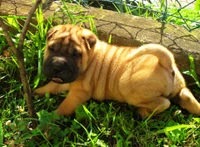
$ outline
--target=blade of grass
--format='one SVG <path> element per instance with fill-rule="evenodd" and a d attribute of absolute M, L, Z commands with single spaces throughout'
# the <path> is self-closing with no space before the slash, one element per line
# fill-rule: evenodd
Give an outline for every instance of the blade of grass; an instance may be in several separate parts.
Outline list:
<path fill-rule="evenodd" d="M 44 38 L 44 30 L 43 32 L 44 28 L 44 22 L 42 10 L 42 5 L 40 5 L 37 10 L 36 13 L 36 17 L 38 25 L 37 28 L 38 26 L 39 33 L 41 38 Z"/>
<path fill-rule="evenodd" d="M 3 132 L 2 121 L 0 121 L 0 146 L 3 146 Z"/>
<path fill-rule="evenodd" d="M 112 3 L 116 10 L 116 11 L 120 13 L 121 11 L 117 6 L 115 3 Z"/>
<path fill-rule="evenodd" d="M 112 42 L 112 35 L 109 35 L 108 42 L 108 44 L 111 44 Z"/>
<path fill-rule="evenodd" d="M 160 134 L 169 132 L 175 130 L 185 128 L 189 129 L 187 128 L 193 128 L 196 126 L 194 125 L 188 125 L 180 124 L 182 125 L 177 125 L 169 127 L 167 127 L 163 129 L 156 131 L 155 134 Z"/>
<path fill-rule="evenodd" d="M 75 119 L 73 120 L 82 127 L 85 131 L 87 135 L 89 140 L 90 140 L 93 146 L 95 145 L 93 139 L 92 139 L 90 134 L 84 125 L 83 125 Z"/>
<path fill-rule="evenodd" d="M 87 115 L 91 117 L 88 118 L 93 118 L 95 121 L 95 118 L 92 114 L 85 106 L 86 105 L 82 105 L 83 108 Z"/>
<path fill-rule="evenodd" d="M 69 11 L 67 6 L 65 2 L 65 1 L 62 0 L 63 7 L 60 8 L 64 11 L 61 11 L 64 13 L 69 17 L 70 23 L 75 24 L 75 21 L 73 16 L 71 12 L 70 14 L 70 11 Z"/>
<path fill-rule="evenodd" d="M 96 26 L 94 22 L 93 18 L 89 18 L 90 30 L 97 35 L 98 35 L 98 30 L 97 32 Z"/>
<path fill-rule="evenodd" d="M 34 80 L 34 87 L 35 89 L 38 85 L 40 81 L 40 76 L 42 72 L 42 42 L 41 42 L 45 35 L 46 34 L 43 34 L 47 32 L 44 32 L 44 23 L 42 10 L 42 6 L 40 5 L 36 12 L 36 19 L 38 24 L 36 28 L 38 29 L 38 33 L 36 35 L 38 36 L 36 36 L 38 44 L 38 70 L 36 78 L 36 80 Z"/>

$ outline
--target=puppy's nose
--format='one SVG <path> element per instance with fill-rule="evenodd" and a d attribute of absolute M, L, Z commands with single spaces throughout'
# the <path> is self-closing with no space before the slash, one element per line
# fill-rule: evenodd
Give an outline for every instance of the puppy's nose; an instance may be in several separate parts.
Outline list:
<path fill-rule="evenodd" d="M 67 66 L 66 60 L 64 58 L 60 57 L 55 57 L 52 62 L 52 65 L 53 71 L 58 72 L 62 71 L 65 67 L 66 66 Z"/>

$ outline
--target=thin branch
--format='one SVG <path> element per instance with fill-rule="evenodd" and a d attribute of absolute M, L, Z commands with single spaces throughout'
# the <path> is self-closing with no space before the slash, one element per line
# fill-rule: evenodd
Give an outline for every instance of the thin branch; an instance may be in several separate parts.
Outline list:
<path fill-rule="evenodd" d="M 37 0 L 33 6 L 30 11 L 23 27 L 22 31 L 18 45 L 18 48 L 21 49 L 22 49 L 25 36 L 26 33 L 28 29 L 28 27 L 31 21 L 33 15 L 39 5 L 42 1 L 43 0 Z"/>
<path fill-rule="evenodd" d="M 37 8 L 41 2 L 41 0 L 37 0 L 36 2 L 31 9 L 23 27 L 20 37 L 20 39 L 18 43 L 18 47 L 16 48 L 9 34 L 7 27 L 4 23 L 3 19 L 1 17 L 0 20 L 0 25 L 2 28 L 5 36 L 9 45 L 10 45 L 11 49 L 14 53 L 16 56 L 18 60 L 20 76 L 23 87 L 24 92 L 24 96 L 25 96 L 28 109 L 28 110 L 30 117 L 35 118 L 37 117 L 36 113 L 35 113 L 33 105 L 32 98 L 31 90 L 29 86 L 26 74 L 26 72 L 24 64 L 24 58 L 23 49 L 24 39 L 29 25 L 31 21 L 33 15 Z M 36 121 L 32 121 L 33 127 L 35 127 L 37 126 L 37 122 Z"/>

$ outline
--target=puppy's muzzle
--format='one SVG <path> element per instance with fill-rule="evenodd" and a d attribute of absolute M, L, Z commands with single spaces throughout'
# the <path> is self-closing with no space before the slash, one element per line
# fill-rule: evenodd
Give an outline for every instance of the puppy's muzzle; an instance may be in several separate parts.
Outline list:
<path fill-rule="evenodd" d="M 45 62 L 44 63 L 43 68 L 43 72 L 45 76 L 55 82 L 60 83 L 69 83 L 74 82 L 78 74 L 78 69 L 74 60 L 69 57 L 59 56 L 53 56 L 48 58 L 47 58 Z"/>

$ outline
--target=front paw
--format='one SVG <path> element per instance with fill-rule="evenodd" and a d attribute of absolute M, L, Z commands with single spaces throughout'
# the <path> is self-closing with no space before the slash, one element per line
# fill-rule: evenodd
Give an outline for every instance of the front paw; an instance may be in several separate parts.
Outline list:
<path fill-rule="evenodd" d="M 34 90 L 32 94 L 35 99 L 36 97 L 36 99 L 46 94 L 45 93 L 42 89 L 43 88 L 38 88 Z"/>

